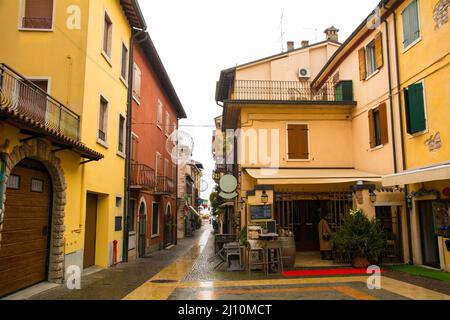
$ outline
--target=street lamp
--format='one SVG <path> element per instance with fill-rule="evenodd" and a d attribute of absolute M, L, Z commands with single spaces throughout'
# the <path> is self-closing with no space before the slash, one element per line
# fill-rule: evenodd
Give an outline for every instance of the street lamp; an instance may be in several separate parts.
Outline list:
<path fill-rule="evenodd" d="M 376 202 L 377 197 L 374 191 L 372 190 L 371 190 L 369 195 L 370 199 L 371 202 L 374 203 Z"/>

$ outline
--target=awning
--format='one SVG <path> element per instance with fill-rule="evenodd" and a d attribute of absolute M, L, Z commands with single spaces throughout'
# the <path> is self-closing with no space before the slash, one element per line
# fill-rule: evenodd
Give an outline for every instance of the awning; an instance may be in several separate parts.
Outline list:
<path fill-rule="evenodd" d="M 450 179 L 450 163 L 440 165 L 410 170 L 395 174 L 383 176 L 382 179 L 382 184 L 387 187 L 391 186 L 404 185 L 418 183 L 427 182 Z"/>
<path fill-rule="evenodd" d="M 381 175 L 361 171 L 353 169 L 246 169 L 247 173 L 252 177 L 257 179 L 257 184 L 280 185 L 303 184 L 333 184 L 355 182 L 361 181 L 372 182 L 381 182 Z"/>
<path fill-rule="evenodd" d="M 234 207 L 234 202 L 230 201 L 224 203 L 218 206 L 221 208 L 232 207 Z"/>
<path fill-rule="evenodd" d="M 194 213 L 200 217 L 201 217 L 201 216 L 195 208 L 191 206 L 189 206 L 189 209 L 194 212 Z"/>

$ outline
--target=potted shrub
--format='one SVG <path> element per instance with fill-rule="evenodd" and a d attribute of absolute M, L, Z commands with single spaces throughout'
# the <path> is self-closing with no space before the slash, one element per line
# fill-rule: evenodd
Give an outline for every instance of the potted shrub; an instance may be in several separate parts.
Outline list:
<path fill-rule="evenodd" d="M 385 248 L 385 242 L 381 226 L 374 220 L 369 220 L 362 210 L 358 209 L 359 210 L 352 210 L 348 216 L 344 218 L 343 224 L 333 239 L 334 246 L 337 252 L 351 258 L 353 261 L 353 266 L 357 268 L 367 268 L 372 263 L 376 263 Z"/>

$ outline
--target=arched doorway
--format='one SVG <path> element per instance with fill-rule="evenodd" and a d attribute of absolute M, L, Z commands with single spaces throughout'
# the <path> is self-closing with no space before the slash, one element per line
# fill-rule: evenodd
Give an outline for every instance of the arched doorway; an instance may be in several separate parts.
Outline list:
<path fill-rule="evenodd" d="M 47 280 L 49 267 L 51 219 L 53 188 L 50 175 L 44 165 L 36 160 L 24 159 L 14 167 L 9 176 L 6 185 L 5 215 L 2 233 L 2 244 L 0 248 L 0 297 L 5 295 Z"/>
<path fill-rule="evenodd" d="M 146 244 L 147 222 L 147 207 L 144 199 L 142 199 L 139 208 L 139 220 L 138 241 L 138 253 L 139 257 L 144 257 L 146 254 Z"/>
<path fill-rule="evenodd" d="M 166 247 L 172 244 L 173 244 L 173 225 L 172 218 L 171 207 L 170 203 L 168 203 L 166 208 L 165 217 L 165 229 L 164 244 Z"/>

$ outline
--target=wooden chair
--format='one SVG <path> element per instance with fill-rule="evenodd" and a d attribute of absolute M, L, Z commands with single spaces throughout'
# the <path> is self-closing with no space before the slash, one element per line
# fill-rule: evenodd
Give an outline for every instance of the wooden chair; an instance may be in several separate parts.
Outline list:
<path fill-rule="evenodd" d="M 268 266 L 266 253 L 266 249 L 261 247 L 253 247 L 250 245 L 248 246 L 247 247 L 247 265 L 249 273 L 251 274 L 253 266 L 254 267 L 261 266 L 262 270 L 267 276 L 268 272 Z M 253 259 L 253 254 L 257 255 L 258 259 L 257 260 Z"/>

